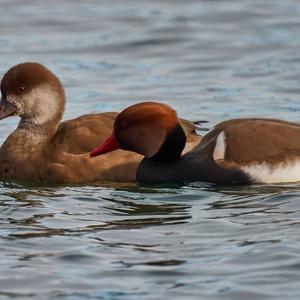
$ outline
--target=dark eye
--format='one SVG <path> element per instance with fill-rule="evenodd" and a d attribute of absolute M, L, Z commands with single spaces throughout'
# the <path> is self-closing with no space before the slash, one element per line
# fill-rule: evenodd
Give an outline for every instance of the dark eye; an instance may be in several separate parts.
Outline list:
<path fill-rule="evenodd" d="M 26 85 L 20 85 L 18 89 L 20 90 L 18 91 L 24 91 L 26 87 L 24 86 Z"/>

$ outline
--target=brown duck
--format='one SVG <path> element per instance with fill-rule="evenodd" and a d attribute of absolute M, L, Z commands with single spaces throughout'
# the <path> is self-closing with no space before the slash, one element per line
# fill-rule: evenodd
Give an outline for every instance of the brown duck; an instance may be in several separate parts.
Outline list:
<path fill-rule="evenodd" d="M 112 129 L 117 113 L 113 112 L 107 113 L 88 114 L 71 120 L 61 122 L 65 105 L 65 96 L 64 89 L 59 79 L 43 65 L 36 63 L 21 63 L 8 70 L 1 82 L 1 89 L 2 97 L 0 105 L 0 119 L 17 114 L 21 119 L 17 128 L 6 140 L 0 148 L 0 178 L 6 179 L 61 183 L 68 182 L 86 182 L 95 180 L 116 181 L 134 181 L 137 167 L 143 156 L 127 151 L 119 151 L 98 158 L 96 163 L 90 159 L 89 151 L 103 141 Z M 197 144 L 200 138 L 195 132 L 195 125 L 182 119 L 182 124 L 188 137 L 188 145 L 187 150 Z"/>
<path fill-rule="evenodd" d="M 263 119 L 257 118 L 229 120 L 218 124 L 208 133 L 203 138 L 197 146 L 189 152 L 181 156 L 182 151 L 185 147 L 186 137 L 178 119 L 176 112 L 170 107 L 164 104 L 149 102 L 132 105 L 119 114 L 115 121 L 113 133 L 105 143 L 91 152 L 92 157 L 109 152 L 119 148 L 135 152 L 144 155 L 145 159 L 140 164 L 137 171 L 137 181 L 145 183 L 178 182 L 190 182 L 201 181 L 222 184 L 278 183 L 283 182 L 295 182 L 300 181 L 300 124 L 274 119 Z"/>

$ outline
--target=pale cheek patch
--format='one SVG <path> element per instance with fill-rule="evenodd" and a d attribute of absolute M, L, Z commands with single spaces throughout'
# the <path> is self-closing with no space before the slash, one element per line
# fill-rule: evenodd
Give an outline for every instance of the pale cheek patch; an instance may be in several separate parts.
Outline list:
<path fill-rule="evenodd" d="M 258 164 L 254 164 L 250 166 L 244 166 L 240 168 L 247 173 L 256 181 L 262 183 L 275 183 L 296 182 L 300 182 L 300 160 L 295 160 L 285 163 L 280 163 L 276 166 L 272 166 L 266 163 Z"/>
<path fill-rule="evenodd" d="M 45 84 L 37 87 L 32 90 L 27 97 L 27 104 L 29 104 L 28 110 L 30 110 L 32 115 L 32 119 L 35 124 L 42 124 L 52 119 L 57 113 L 60 108 L 59 106 L 60 100 L 60 96 L 55 89 L 51 88 L 51 86 Z"/>
<path fill-rule="evenodd" d="M 226 147 L 225 136 L 224 132 L 222 131 L 217 138 L 215 147 L 213 155 L 214 160 L 224 160 Z"/>
<path fill-rule="evenodd" d="M 15 96 L 9 95 L 7 97 L 8 102 L 12 103 L 17 109 L 18 114 L 22 112 L 20 104 L 16 101 L 15 100 Z"/>

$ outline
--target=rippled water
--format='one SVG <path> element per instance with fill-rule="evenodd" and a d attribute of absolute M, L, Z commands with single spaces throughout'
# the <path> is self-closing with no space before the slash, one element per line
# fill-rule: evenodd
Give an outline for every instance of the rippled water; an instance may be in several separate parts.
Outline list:
<path fill-rule="evenodd" d="M 0 299 L 246 299 L 299 299 L 300 263 L 300 190 L 299 185 L 235 187 L 221 187 L 199 184 L 184 186 L 139 187 L 135 185 L 104 184 L 76 186 L 37 187 L 1 182 L 0 187 Z M 94 111 L 116 111 L 143 99 L 156 99 L 173 105 L 184 118 L 210 120 L 210 126 L 221 120 L 244 116 L 265 116 L 300 121 L 300 2 L 291 0 L 205 1 L 188 0 L 132 1 L 78 1 L 64 0 L 42 1 L 0 0 L 0 76 L 11 66 L 22 61 L 39 61 L 51 68 L 62 80 L 66 88 L 68 103 L 65 117 L 69 118 Z M 0 122 L 0 140 L 4 140 L 18 122 L 15 117 Z"/>

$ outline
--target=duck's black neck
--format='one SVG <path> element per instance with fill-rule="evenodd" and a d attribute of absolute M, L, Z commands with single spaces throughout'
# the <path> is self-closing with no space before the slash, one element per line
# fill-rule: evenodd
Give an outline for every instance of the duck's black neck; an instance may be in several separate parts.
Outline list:
<path fill-rule="evenodd" d="M 180 159 L 181 155 L 186 143 L 186 136 L 184 131 L 180 125 L 179 123 L 167 136 L 159 151 L 150 159 L 161 163 L 166 163 Z"/>

